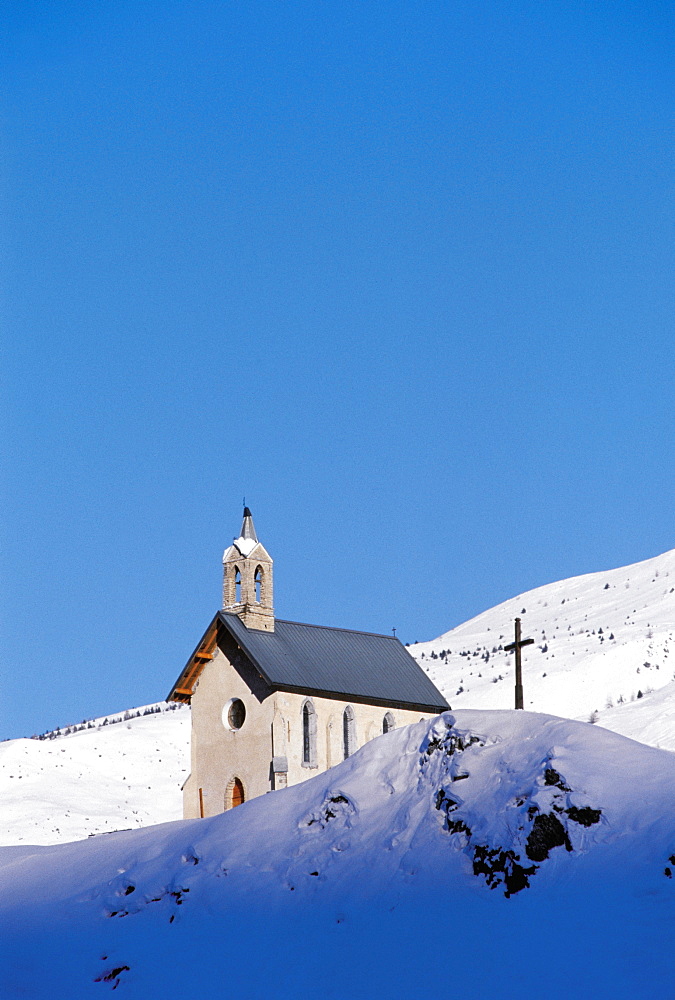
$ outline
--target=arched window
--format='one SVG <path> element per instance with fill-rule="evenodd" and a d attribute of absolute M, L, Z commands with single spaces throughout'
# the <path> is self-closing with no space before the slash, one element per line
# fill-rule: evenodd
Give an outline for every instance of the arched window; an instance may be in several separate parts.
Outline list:
<path fill-rule="evenodd" d="M 383 719 L 382 729 L 383 735 L 391 731 L 395 728 L 395 720 L 393 715 L 391 712 L 387 712 Z"/>
<path fill-rule="evenodd" d="M 257 603 L 261 603 L 262 599 L 263 579 L 263 574 L 262 567 L 258 566 L 255 571 L 254 579 L 255 587 L 255 599 Z"/>
<path fill-rule="evenodd" d="M 343 751 L 345 759 L 351 755 L 357 749 L 355 717 L 354 710 L 350 704 L 345 709 L 343 715 Z"/>
<path fill-rule="evenodd" d="M 235 585 L 235 603 L 241 603 L 241 573 L 238 567 L 235 566 L 234 587 Z"/>
<path fill-rule="evenodd" d="M 229 783 L 227 789 L 225 797 L 225 809 L 227 810 L 240 805 L 245 801 L 245 795 L 242 781 L 238 777 L 234 777 Z"/>
<path fill-rule="evenodd" d="M 317 754 L 316 750 L 317 738 L 317 723 L 316 712 L 313 703 L 309 699 L 304 702 L 302 710 L 302 736 L 303 740 L 302 749 L 302 766 L 307 767 L 313 767 L 317 766 Z"/>
<path fill-rule="evenodd" d="M 326 767 L 329 768 L 333 765 L 333 735 L 334 721 L 333 716 L 330 716 L 326 724 Z"/>

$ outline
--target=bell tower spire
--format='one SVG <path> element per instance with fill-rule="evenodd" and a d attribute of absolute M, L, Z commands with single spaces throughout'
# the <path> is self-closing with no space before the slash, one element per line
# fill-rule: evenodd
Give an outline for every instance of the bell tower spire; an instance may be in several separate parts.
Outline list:
<path fill-rule="evenodd" d="M 223 580 L 223 610 L 237 614 L 248 628 L 274 632 L 273 587 L 273 560 L 258 539 L 250 509 L 245 505 L 240 535 L 223 554 L 224 575 Z"/>

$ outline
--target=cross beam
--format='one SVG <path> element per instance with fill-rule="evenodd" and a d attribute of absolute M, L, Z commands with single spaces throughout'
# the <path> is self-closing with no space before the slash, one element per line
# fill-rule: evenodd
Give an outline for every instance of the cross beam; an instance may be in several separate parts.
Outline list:
<path fill-rule="evenodd" d="M 503 647 L 506 652 L 515 651 L 515 657 L 516 681 L 515 686 L 515 709 L 524 709 L 522 678 L 521 648 L 534 643 L 534 639 L 521 639 L 521 619 L 517 617 L 515 620 L 515 642 Z"/>

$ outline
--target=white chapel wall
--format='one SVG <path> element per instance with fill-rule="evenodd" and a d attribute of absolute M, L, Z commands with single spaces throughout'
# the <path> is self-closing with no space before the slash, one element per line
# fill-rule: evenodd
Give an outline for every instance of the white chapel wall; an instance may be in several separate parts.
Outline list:
<path fill-rule="evenodd" d="M 184 787 L 184 818 L 198 818 L 201 814 L 199 791 L 201 787 L 204 816 L 216 815 L 224 810 L 226 791 L 232 779 L 237 776 L 243 784 L 246 799 L 253 798 L 270 790 L 270 768 L 272 757 L 272 727 L 274 712 L 274 700 L 272 696 L 260 701 L 217 646 L 214 657 L 200 674 L 192 699 L 191 773 Z M 240 730 L 234 731 L 223 722 L 223 710 L 233 698 L 241 698 L 246 709 L 246 719 Z"/>
<path fill-rule="evenodd" d="M 311 766 L 303 763 L 303 706 L 309 696 L 286 692 L 253 693 L 250 686 L 217 646 L 212 660 L 206 665 L 195 687 L 192 704 L 191 773 L 184 787 L 184 818 L 215 815 L 226 809 L 226 794 L 235 776 L 242 782 L 246 800 L 287 785 L 294 785 L 328 769 L 344 759 L 343 714 L 348 705 L 352 707 L 354 719 L 354 749 L 358 749 L 371 739 L 383 733 L 383 720 L 388 711 L 392 714 L 396 729 L 431 716 L 422 712 L 383 707 L 318 696 L 310 696 L 315 715 L 313 729 L 315 736 Z M 241 729 L 233 730 L 223 720 L 223 712 L 234 698 L 240 699 L 246 708 L 246 717 Z M 274 775 L 271 764 L 285 757 L 288 771 Z"/>
<path fill-rule="evenodd" d="M 286 720 L 288 737 L 288 785 L 296 784 L 328 769 L 344 759 L 343 731 L 343 714 L 349 704 L 354 712 L 356 750 L 382 733 L 384 716 L 389 711 L 394 717 L 396 728 L 418 722 L 423 718 L 431 718 L 430 714 L 417 711 L 394 709 L 341 700 L 283 692 L 276 692 L 278 710 Z M 303 765 L 303 732 L 302 707 L 309 696 L 316 713 L 316 766 Z"/>

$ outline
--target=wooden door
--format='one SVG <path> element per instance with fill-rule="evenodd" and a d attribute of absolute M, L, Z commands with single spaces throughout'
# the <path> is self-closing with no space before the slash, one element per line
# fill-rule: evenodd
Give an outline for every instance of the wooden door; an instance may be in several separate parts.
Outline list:
<path fill-rule="evenodd" d="M 243 785 L 239 778 L 235 778 L 234 780 L 231 797 L 231 807 L 236 807 L 243 803 L 245 798 L 244 793 Z"/>

